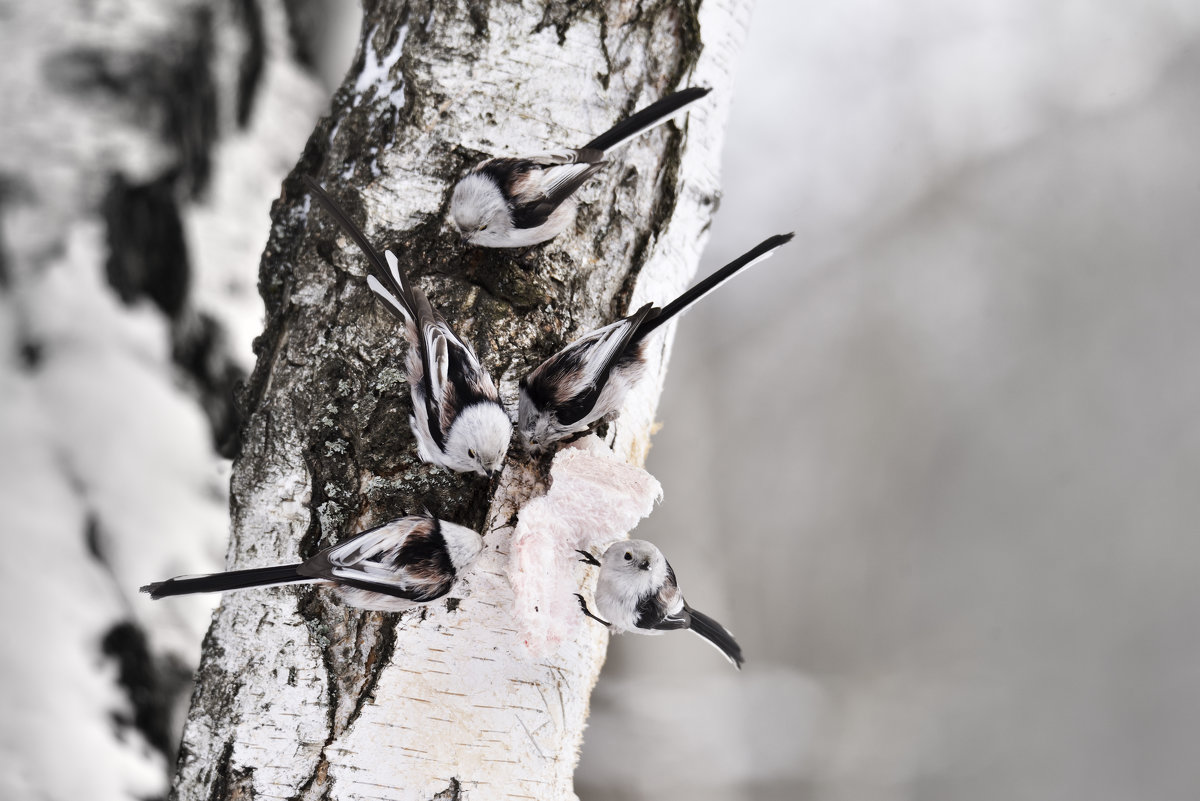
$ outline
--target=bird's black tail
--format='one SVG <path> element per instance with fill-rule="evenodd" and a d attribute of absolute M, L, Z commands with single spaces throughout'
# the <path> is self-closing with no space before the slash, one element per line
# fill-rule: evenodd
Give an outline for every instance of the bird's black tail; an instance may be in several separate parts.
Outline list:
<path fill-rule="evenodd" d="M 355 242 L 370 262 L 370 273 L 409 311 L 411 319 L 416 320 L 416 304 L 413 291 L 404 273 L 399 270 L 391 270 L 379 252 L 375 249 L 362 231 L 353 222 L 345 212 L 312 176 L 302 175 L 303 179 L 313 195 L 342 228 Z"/>
<path fill-rule="evenodd" d="M 688 611 L 691 617 L 691 622 L 689 628 L 720 650 L 731 663 L 740 670 L 745 660 L 740 647 L 729 631 L 724 628 L 721 624 L 704 614 L 688 607 Z"/>
<path fill-rule="evenodd" d="M 139 588 L 143 592 L 149 593 L 152 599 L 188 594 L 213 592 L 274 585 L 305 581 L 312 581 L 312 577 L 302 576 L 297 570 L 300 565 L 285 565 L 241 570 L 191 577 L 179 577 L 149 584 Z"/>
<path fill-rule="evenodd" d="M 782 235 L 776 235 L 769 238 L 688 289 L 672 302 L 663 308 L 660 313 L 646 320 L 639 329 L 637 339 L 642 339 L 672 318 L 680 314 L 742 270 L 773 255 L 775 250 L 788 242 L 794 237 L 793 233 Z"/>
<path fill-rule="evenodd" d="M 695 102 L 709 93 L 712 89 L 700 87 L 692 87 L 677 92 L 659 100 L 618 123 L 609 130 L 589 142 L 584 148 L 606 151 L 643 132 L 665 121 L 678 111 Z"/>

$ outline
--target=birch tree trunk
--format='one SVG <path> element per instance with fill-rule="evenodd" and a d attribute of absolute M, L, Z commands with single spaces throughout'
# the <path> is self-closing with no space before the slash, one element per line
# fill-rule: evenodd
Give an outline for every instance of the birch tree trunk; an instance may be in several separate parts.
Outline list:
<path fill-rule="evenodd" d="M 248 417 L 233 475 L 230 568 L 296 560 L 375 523 L 421 507 L 485 533 L 486 553 L 451 599 L 400 615 L 358 612 L 323 590 L 289 588 L 229 594 L 213 619 L 181 749 L 174 796 L 187 799 L 247 798 L 574 798 L 572 781 L 591 693 L 609 636 L 580 617 L 573 636 L 531 651 L 522 622 L 514 619 L 507 561 L 513 521 L 523 501 L 545 490 L 546 466 L 514 455 L 494 488 L 483 478 L 448 473 L 419 463 L 408 425 L 411 401 L 403 379 L 403 337 L 364 287 L 362 256 L 307 199 L 297 175 L 316 174 L 380 247 L 389 247 L 461 335 L 473 342 L 510 404 L 520 375 L 566 342 L 648 300 L 666 301 L 690 282 L 718 199 L 717 160 L 732 84 L 731 63 L 747 27 L 748 0 L 711 0 L 698 9 L 672 3 L 441 3 L 368 1 L 361 44 L 354 65 L 274 208 L 272 235 L 259 269 L 268 317 L 244 400 Z M 462 248 L 443 222 L 452 183 L 469 165 L 486 156 L 581 144 L 628 112 L 684 85 L 709 85 L 716 91 L 688 117 L 635 140 L 586 190 L 575 230 L 526 255 Z M 606 436 L 618 456 L 637 465 L 644 459 L 670 345 L 670 333 L 655 342 L 651 373 Z"/>

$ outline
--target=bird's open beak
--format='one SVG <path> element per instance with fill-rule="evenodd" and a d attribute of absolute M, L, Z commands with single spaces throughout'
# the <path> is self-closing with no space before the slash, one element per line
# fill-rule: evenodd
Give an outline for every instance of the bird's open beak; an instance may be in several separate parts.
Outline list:
<path fill-rule="evenodd" d="M 578 561 L 587 563 L 595 566 L 599 566 L 602 564 L 592 554 L 586 551 L 576 549 L 577 554 L 578 553 L 585 557 Z"/>

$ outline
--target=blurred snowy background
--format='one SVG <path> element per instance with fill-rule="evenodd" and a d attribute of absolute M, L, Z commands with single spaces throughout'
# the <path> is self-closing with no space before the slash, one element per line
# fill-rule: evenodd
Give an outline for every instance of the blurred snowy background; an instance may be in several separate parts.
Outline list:
<path fill-rule="evenodd" d="M 1192 541 L 1200 511 L 1200 437 L 1190 420 L 1200 412 L 1200 5 L 1192 0 L 966 0 L 803 2 L 760 0 L 741 63 L 723 167 L 725 191 L 702 273 L 773 230 L 797 230 L 797 243 L 696 310 L 681 324 L 649 468 L 665 485 L 665 502 L 636 533 L 664 547 L 694 604 L 729 623 L 751 660 L 739 676 L 695 637 L 617 638 L 596 695 L 577 785 L 583 801 L 751 799 L 1192 799 L 1200 782 L 1199 548 Z M 358 11 L 336 0 L 132 3 L 0 2 L 0 385 L 0 497 L 4 510 L 0 595 L 8 624 L 0 656 L 0 798 L 57 801 L 160 798 L 212 598 L 153 605 L 135 595 L 142 581 L 223 563 L 228 463 L 217 454 L 236 427 L 228 392 L 246 369 L 262 309 L 254 286 L 272 199 L 353 55 Z M 741 396 L 745 386 L 763 388 L 756 405 Z"/>

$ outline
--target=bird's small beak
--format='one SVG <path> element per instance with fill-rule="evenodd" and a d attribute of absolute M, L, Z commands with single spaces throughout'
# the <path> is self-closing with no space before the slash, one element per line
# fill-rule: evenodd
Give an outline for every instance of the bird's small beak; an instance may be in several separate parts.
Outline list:
<path fill-rule="evenodd" d="M 649 560 L 645 560 L 640 563 L 639 567 L 641 570 L 648 571 L 650 568 L 650 564 Z"/>
<path fill-rule="evenodd" d="M 460 241 L 462 245 L 467 246 L 471 245 L 470 235 L 464 232 L 465 233 L 460 233 Z"/>
<path fill-rule="evenodd" d="M 600 566 L 601 564 L 591 553 L 582 550 L 576 549 L 576 552 L 580 554 L 584 557 L 578 561 L 590 564 L 596 566 Z"/>

